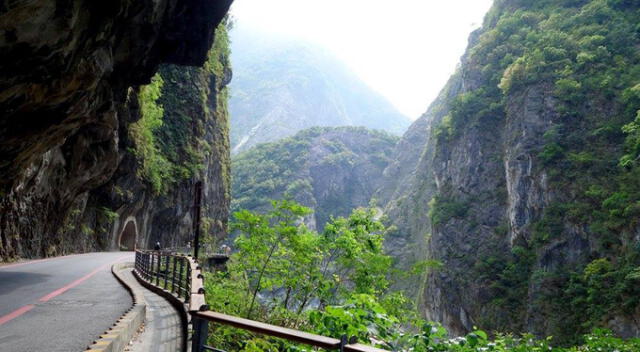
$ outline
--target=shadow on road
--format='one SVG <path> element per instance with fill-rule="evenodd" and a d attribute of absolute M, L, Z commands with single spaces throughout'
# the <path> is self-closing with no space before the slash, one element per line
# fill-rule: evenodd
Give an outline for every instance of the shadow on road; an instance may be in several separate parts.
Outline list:
<path fill-rule="evenodd" d="M 24 286 L 37 285 L 46 280 L 52 275 L 45 274 L 24 272 L 22 271 L 0 271 L 0 282 L 4 283 L 0 287 L 0 296 L 14 291 L 23 287 Z"/>

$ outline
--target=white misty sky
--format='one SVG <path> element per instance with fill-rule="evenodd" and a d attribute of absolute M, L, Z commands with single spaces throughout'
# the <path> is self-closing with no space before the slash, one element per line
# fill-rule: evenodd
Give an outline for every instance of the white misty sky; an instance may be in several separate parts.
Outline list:
<path fill-rule="evenodd" d="M 237 22 L 269 34 L 305 40 L 323 46 L 339 58 L 370 86 L 386 97 L 402 112 L 412 119 L 418 118 L 435 98 L 455 69 L 466 47 L 469 34 L 480 25 L 493 0 L 266 0 L 235 0 L 231 13 Z"/>

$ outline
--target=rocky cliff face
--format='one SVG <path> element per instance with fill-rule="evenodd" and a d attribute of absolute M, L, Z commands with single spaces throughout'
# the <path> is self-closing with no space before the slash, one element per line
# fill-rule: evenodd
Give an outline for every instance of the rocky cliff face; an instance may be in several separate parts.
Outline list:
<path fill-rule="evenodd" d="M 523 332 L 551 335 L 565 342 L 593 326 L 606 326 L 627 337 L 640 333 L 637 277 L 640 259 L 636 205 L 640 195 L 636 180 L 635 145 L 636 112 L 640 107 L 638 80 L 640 32 L 637 26 L 640 12 L 635 1 L 537 1 L 497 0 L 480 30 L 473 34 L 459 70 L 426 114 L 408 130 L 396 149 L 395 161 L 387 168 L 380 198 L 387 201 L 387 213 L 399 230 L 386 243 L 405 267 L 419 259 L 439 260 L 444 266 L 427 274 L 422 285 L 412 287 L 427 318 L 440 322 L 457 335 L 471 330 L 474 325 L 487 330 Z"/>
<path fill-rule="evenodd" d="M 103 188 L 106 183 L 114 184 L 113 177 L 122 178 L 130 159 L 125 153 L 129 126 L 140 118 L 137 86 L 148 83 L 161 62 L 182 65 L 203 65 L 207 59 L 215 28 L 227 11 L 231 1 L 188 1 L 156 0 L 100 3 L 92 1 L 67 2 L 42 0 L 5 2 L 0 5 L 0 93 L 0 197 L 0 258 L 6 259 L 19 256 L 47 256 L 94 249 L 114 248 L 114 235 L 120 232 L 129 213 L 116 211 L 103 201 L 114 191 L 118 197 L 138 196 L 140 190 L 133 185 L 118 192 Z"/>
<path fill-rule="evenodd" d="M 163 247 L 184 247 L 193 237 L 194 202 L 197 182 L 202 181 L 202 230 L 204 242 L 211 245 L 226 236 L 230 197 L 228 117 L 227 106 L 227 85 L 231 78 L 225 24 L 218 28 L 214 45 L 203 68 L 171 65 L 162 65 L 154 79 L 154 84 L 145 88 L 149 89 L 156 84 L 159 89 L 152 106 L 161 109 L 160 125 L 148 120 L 150 111 L 143 109 L 142 118 L 129 128 L 121 145 L 121 152 L 125 158 L 111 180 L 94 192 L 102 196 L 95 203 L 114 211 L 117 215 L 103 235 L 111 239 L 109 248 L 127 247 L 126 223 L 132 222 L 135 229 L 137 247 L 152 248 L 154 243 L 160 242 Z M 146 138 L 144 133 L 150 133 L 152 140 Z"/>
<path fill-rule="evenodd" d="M 331 216 L 348 216 L 354 208 L 368 206 L 373 195 L 380 185 L 382 172 L 390 161 L 389 157 L 398 138 L 382 132 L 353 127 L 325 128 L 318 127 L 299 132 L 294 136 L 275 143 L 261 144 L 235 157 L 233 161 L 232 188 L 233 201 L 232 206 L 234 210 L 246 209 L 255 211 L 266 210 L 270 205 L 270 200 L 288 197 L 315 211 L 307 220 L 308 226 L 313 229 L 321 230 Z"/>
<path fill-rule="evenodd" d="M 427 255 L 427 244 L 432 234 L 431 223 L 429 218 L 427 205 L 437 192 L 437 186 L 432 174 L 435 140 L 431 138 L 434 129 L 449 112 L 448 103 L 462 90 L 462 77 L 458 72 L 450 80 L 439 96 L 424 115 L 415 121 L 398 143 L 392 156 L 390 165 L 383 172 L 381 185 L 376 194 L 382 204 L 386 204 L 385 213 L 398 229 L 388 234 L 385 242 L 387 251 L 396 259 L 396 266 L 407 271 L 416 263 L 433 257 Z M 421 282 L 398 283 L 399 287 L 405 291 L 418 302 L 419 307 L 423 308 L 424 300 L 423 292 L 426 278 Z M 440 318 L 433 321 L 442 321 Z"/>

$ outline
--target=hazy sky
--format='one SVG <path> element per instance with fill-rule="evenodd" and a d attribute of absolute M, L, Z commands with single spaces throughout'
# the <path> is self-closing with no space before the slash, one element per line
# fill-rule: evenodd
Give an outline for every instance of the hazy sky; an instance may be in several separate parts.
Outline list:
<path fill-rule="evenodd" d="M 469 34 L 481 24 L 484 15 L 490 7 L 492 0 L 264 0 L 235 0 L 231 13 L 237 22 L 274 35 L 283 35 L 310 41 L 326 48 L 343 61 L 370 86 L 385 96 L 402 112 L 414 120 L 421 115 L 436 96 L 454 70 L 466 47 Z"/>

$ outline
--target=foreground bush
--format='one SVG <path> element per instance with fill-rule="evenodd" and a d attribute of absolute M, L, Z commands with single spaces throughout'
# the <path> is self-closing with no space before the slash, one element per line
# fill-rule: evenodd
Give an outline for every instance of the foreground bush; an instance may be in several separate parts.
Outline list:
<path fill-rule="evenodd" d="M 354 336 L 360 342 L 392 351 L 513 352 L 543 351 L 574 352 L 640 352 L 640 339 L 625 341 L 602 329 L 584 337 L 583 345 L 572 347 L 555 347 L 553 338 L 537 339 L 531 335 L 515 336 L 497 333 L 491 338 L 483 331 L 477 330 L 464 337 L 451 338 L 443 327 L 421 320 L 411 302 L 400 292 L 389 289 L 391 277 L 399 274 L 392 272 L 391 258 L 384 254 L 382 245 L 384 236 L 388 230 L 377 217 L 374 209 L 356 209 L 349 217 L 332 219 L 321 234 L 307 229 L 300 219 L 310 214 L 310 210 L 292 201 L 273 202 L 273 209 L 267 215 L 244 211 L 236 213 L 233 228 L 236 232 L 235 249 L 226 272 L 208 273 L 205 279 L 207 301 L 212 310 L 331 337 Z M 257 335 L 230 327 L 210 324 L 209 344 L 222 350 L 251 352 L 312 351 L 308 346 L 295 345 L 285 340 Z M 421 270 L 414 270 L 411 274 L 422 275 L 425 270 L 437 268 L 439 263 L 421 263 Z"/>

